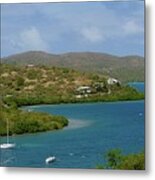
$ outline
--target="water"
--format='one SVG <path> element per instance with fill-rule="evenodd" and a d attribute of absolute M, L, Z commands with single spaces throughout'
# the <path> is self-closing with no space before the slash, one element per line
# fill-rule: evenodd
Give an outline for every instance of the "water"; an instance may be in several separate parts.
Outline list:
<path fill-rule="evenodd" d="M 128 85 L 133 87 L 137 89 L 137 90 L 141 92 L 145 92 L 145 87 L 143 82 L 137 82 L 139 83 L 135 82 L 130 82 L 132 83 L 128 83 Z"/>
<path fill-rule="evenodd" d="M 55 105 L 47 105 L 26 107 L 26 109 L 30 109 L 33 111 L 38 111 L 64 115 L 70 120 L 70 125 L 62 130 L 28 135 L 17 136 L 12 139 L 17 145 L 16 149 L 12 150 L 6 150 L 2 152 L 3 156 L 2 161 L 4 166 L 33 167 L 42 167 L 65 168 L 95 168 L 97 164 L 103 163 L 103 156 L 106 151 L 115 148 L 120 148 L 125 153 L 132 153 L 144 150 L 144 100 L 139 101 L 134 101 L 102 103 L 77 104 Z M 54 156 L 58 159 L 53 163 L 49 165 L 45 165 L 45 159 L 49 156 Z"/>

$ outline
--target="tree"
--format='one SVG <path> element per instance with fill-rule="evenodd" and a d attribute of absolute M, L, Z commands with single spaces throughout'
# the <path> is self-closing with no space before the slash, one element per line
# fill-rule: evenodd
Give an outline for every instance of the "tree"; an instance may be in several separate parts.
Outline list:
<path fill-rule="evenodd" d="M 122 154 L 120 149 L 113 149 L 109 151 L 108 151 L 105 156 L 106 163 L 102 165 L 98 165 L 97 168 L 100 169 L 114 169 L 131 170 L 144 170 L 145 168 L 145 159 L 144 152 L 141 152 L 136 154 L 132 154 L 124 155 Z"/>
<path fill-rule="evenodd" d="M 114 149 L 110 151 L 105 155 L 105 157 L 107 161 L 106 168 L 109 169 L 115 169 L 121 161 L 122 159 L 121 150 L 119 149 Z"/>

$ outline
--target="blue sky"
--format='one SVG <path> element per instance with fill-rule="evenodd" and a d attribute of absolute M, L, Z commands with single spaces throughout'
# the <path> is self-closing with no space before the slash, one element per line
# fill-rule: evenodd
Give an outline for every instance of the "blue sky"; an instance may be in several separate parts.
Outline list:
<path fill-rule="evenodd" d="M 1 55 L 2 57 L 31 50 L 39 50 L 57 54 L 68 52 L 75 52 L 88 51 L 108 53 L 121 56 L 128 55 L 144 55 L 144 1 L 130 1 L 128 2 L 98 2 L 64 3 L 53 3 L 31 4 L 5 4 L 1 5 Z"/>

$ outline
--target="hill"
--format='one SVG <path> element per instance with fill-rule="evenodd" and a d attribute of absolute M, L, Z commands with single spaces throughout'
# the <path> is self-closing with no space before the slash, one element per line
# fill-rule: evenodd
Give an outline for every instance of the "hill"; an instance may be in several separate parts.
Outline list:
<path fill-rule="evenodd" d="M 62 54 L 58 55 L 46 53 L 47 52 L 37 51 L 28 51 L 30 52 L 26 52 L 19 54 L 13 55 L 8 57 L 2 58 L 2 63 L 12 64 L 16 65 L 23 66 L 30 64 L 39 65 L 51 66 L 60 67 L 64 67 L 73 69 L 78 70 L 82 72 L 91 72 L 99 74 L 103 74 L 109 76 L 114 77 L 121 80 L 122 81 L 126 82 L 133 81 L 144 81 L 144 58 L 139 56 L 128 56 L 120 57 L 102 53 L 85 52 L 69 53 Z"/>
<path fill-rule="evenodd" d="M 6 119 L 9 119 L 10 125 L 10 134 L 15 134 L 32 133 L 50 130 L 60 129 L 67 125 L 68 121 L 65 117 L 59 116 L 52 116 L 45 113 L 26 112 L 17 108 L 25 105 L 48 104 L 71 103 L 77 103 L 105 101 L 113 101 L 134 100 L 143 99 L 145 95 L 138 92 L 134 89 L 128 86 L 122 85 L 118 80 L 101 75 L 82 73 L 71 69 L 54 67 L 40 66 L 19 66 L 4 64 L 0 64 L 0 92 L 1 96 L 0 103 L 1 117 L 0 121 L 1 125 L 0 130 L 0 135 L 6 135 Z"/>
<path fill-rule="evenodd" d="M 108 76 L 99 75 L 91 73 L 84 73 L 70 69 L 64 68 L 41 66 L 18 66 L 3 64 L 1 64 L 0 69 L 1 70 L 0 83 L 1 87 L 0 92 L 3 98 L 7 105 L 14 105 L 14 103 L 18 106 L 25 105 L 55 103 L 79 102 L 94 101 L 106 101 L 134 99 L 141 98 L 138 93 L 134 89 L 122 84 L 119 80 L 107 77 Z"/>

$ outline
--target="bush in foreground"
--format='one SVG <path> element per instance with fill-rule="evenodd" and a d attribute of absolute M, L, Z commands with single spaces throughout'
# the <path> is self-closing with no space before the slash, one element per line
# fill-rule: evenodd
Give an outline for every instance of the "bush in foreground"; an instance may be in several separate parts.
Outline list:
<path fill-rule="evenodd" d="M 114 149 L 106 153 L 105 157 L 106 163 L 102 165 L 98 165 L 97 168 L 100 169 L 112 169 L 129 170 L 144 170 L 145 168 L 145 157 L 144 152 L 142 152 L 134 154 L 123 155 L 119 149 Z"/>

